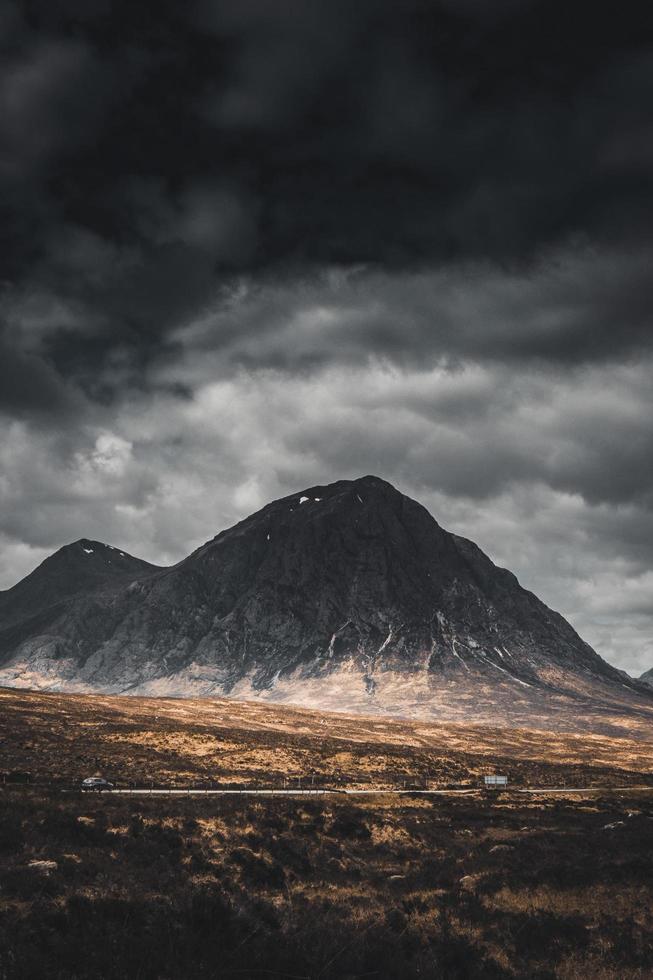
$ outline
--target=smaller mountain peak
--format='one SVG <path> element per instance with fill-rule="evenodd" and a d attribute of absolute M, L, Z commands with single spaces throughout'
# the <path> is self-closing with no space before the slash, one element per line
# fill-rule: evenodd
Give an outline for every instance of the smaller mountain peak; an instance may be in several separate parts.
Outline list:
<path fill-rule="evenodd" d="M 110 559 L 112 555 L 126 557 L 126 554 L 114 547 L 96 540 L 85 538 L 81 538 L 64 546 L 52 556 L 60 555 L 70 557 L 100 557 L 106 560 Z"/>
<path fill-rule="evenodd" d="M 81 538 L 76 541 L 64 546 L 55 553 L 47 561 L 61 557 L 67 560 L 86 561 L 98 563 L 98 558 L 101 565 L 112 565 L 118 568 L 125 568 L 129 565 L 136 565 L 153 569 L 157 567 L 118 548 L 93 539 Z"/>

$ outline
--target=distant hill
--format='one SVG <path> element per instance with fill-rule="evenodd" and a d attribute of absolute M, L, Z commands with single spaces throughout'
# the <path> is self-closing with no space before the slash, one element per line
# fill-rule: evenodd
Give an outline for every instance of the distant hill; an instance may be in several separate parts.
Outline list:
<path fill-rule="evenodd" d="M 653 687 L 653 667 L 640 676 L 639 680 L 644 683 L 652 687 Z"/>

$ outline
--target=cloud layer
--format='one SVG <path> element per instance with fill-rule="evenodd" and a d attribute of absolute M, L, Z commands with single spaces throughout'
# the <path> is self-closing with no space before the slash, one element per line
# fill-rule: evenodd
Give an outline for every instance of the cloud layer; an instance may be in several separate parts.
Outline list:
<path fill-rule="evenodd" d="M 83 535 L 109 541 L 156 562 L 171 561 L 274 496 L 314 483 L 374 472 L 425 502 L 443 525 L 471 537 L 574 623 L 604 656 L 631 670 L 653 664 L 653 496 L 651 220 L 653 216 L 653 38 L 636 4 L 621 4 L 618 18 L 589 4 L 448 2 L 201 0 L 183 5 L 67 0 L 54 6 L 37 1 L 3 7 L 0 87 L 0 180 L 2 193 L 0 276 L 0 588 L 9 586 L 52 549 Z"/>

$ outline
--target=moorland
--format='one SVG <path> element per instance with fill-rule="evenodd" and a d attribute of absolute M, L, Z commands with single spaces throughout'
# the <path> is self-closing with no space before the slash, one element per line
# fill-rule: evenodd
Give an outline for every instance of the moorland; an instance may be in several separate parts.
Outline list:
<path fill-rule="evenodd" d="M 0 769 L 8 779 L 0 790 L 0 979 L 92 980 L 248 977 L 307 978 L 504 978 L 642 980 L 653 975 L 653 780 L 650 773 L 651 745 L 639 740 L 366 719 L 224 701 L 183 702 L 1 691 L 0 696 Z M 98 772 L 120 785 L 280 786 L 302 775 L 320 786 L 377 788 L 377 794 L 279 797 L 132 797 L 78 792 L 79 779 Z M 482 775 L 498 768 L 509 772 L 511 789 L 492 796 L 477 789 Z M 469 787 L 469 796 L 424 796 L 410 791 L 424 785 Z M 586 788 L 582 793 L 552 794 L 550 787 Z M 526 796 L 518 789 L 536 784 L 542 791 Z M 406 785 L 405 795 L 382 792 Z"/>

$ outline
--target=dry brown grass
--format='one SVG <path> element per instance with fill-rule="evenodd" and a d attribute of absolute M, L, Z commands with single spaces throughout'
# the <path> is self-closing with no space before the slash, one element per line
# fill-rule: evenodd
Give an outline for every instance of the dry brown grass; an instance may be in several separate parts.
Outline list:
<path fill-rule="evenodd" d="M 403 780 L 415 785 L 478 784 L 481 775 L 499 768 L 508 769 L 513 782 L 548 785 L 632 784 L 650 778 L 653 739 L 581 735 L 482 727 L 452 723 L 439 725 L 357 717 L 225 700 L 184 701 L 25 692 L 0 689 L 0 769 L 27 769 L 40 779 L 75 780 L 96 771 L 123 782 L 187 785 L 201 781 L 219 784 L 282 785 L 284 778 L 312 775 L 321 783 L 387 787 L 401 785 Z"/>
<path fill-rule="evenodd" d="M 648 775 L 644 744 L 627 739 L 591 740 L 562 735 L 360 720 L 225 702 L 205 703 L 195 718 L 185 703 L 0 692 L 0 768 L 30 770 L 41 784 L 0 788 L 0 980 L 159 980 L 269 976 L 332 980 L 358 977 L 463 980 L 644 980 L 653 976 L 653 790 L 568 797 L 518 795 L 441 797 L 379 795 L 372 798 L 154 798 L 98 797 L 58 791 L 95 769 L 124 783 L 147 775 L 161 782 L 189 783 L 201 781 L 279 784 L 288 772 L 314 771 L 319 779 L 345 778 L 357 784 L 399 785 L 404 779 L 471 782 L 498 762 L 516 781 L 597 785 L 642 783 Z"/>

